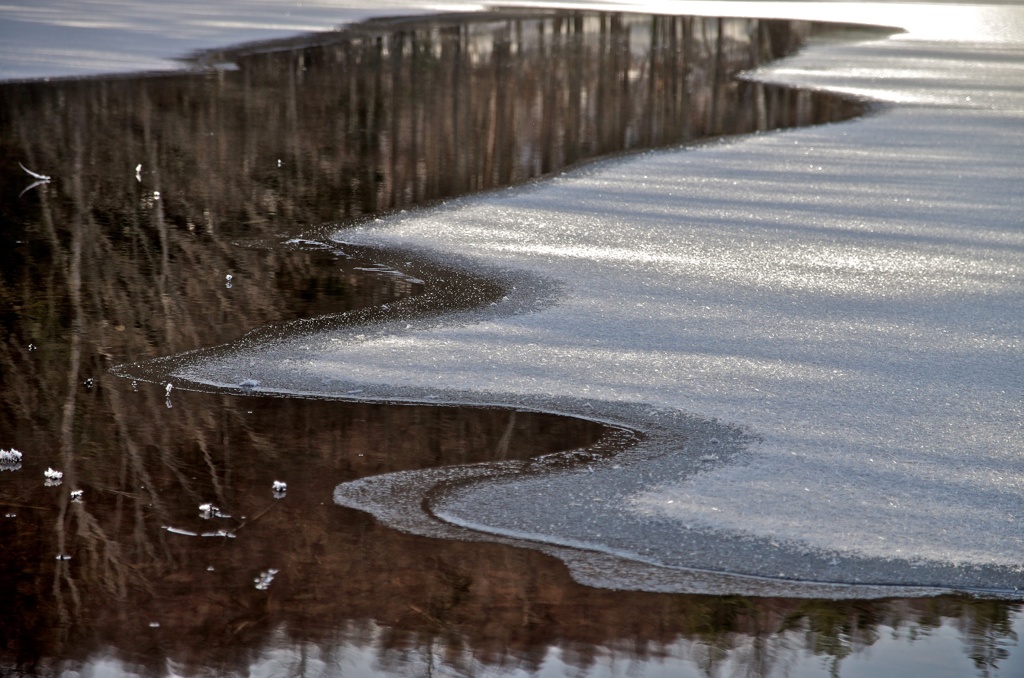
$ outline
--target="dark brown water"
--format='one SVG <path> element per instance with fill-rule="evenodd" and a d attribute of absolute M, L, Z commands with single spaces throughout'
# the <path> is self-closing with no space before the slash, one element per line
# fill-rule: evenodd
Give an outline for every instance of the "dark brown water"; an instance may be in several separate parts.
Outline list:
<path fill-rule="evenodd" d="M 935 653 L 927 638 L 956 641 L 952 655 L 983 676 L 1007 665 L 1020 625 L 1020 605 L 963 598 L 842 602 L 663 595 L 595 590 L 572 582 L 559 562 L 537 553 L 494 545 L 435 541 L 393 532 L 330 501 L 339 482 L 384 472 L 528 456 L 589 445 L 606 432 L 599 424 L 538 413 L 199 394 L 116 378 L 108 370 L 118 364 L 214 345 L 272 323 L 375 306 L 433 293 L 441 304 L 476 303 L 499 291 L 489 281 L 431 271 L 425 262 L 381 267 L 371 251 L 341 251 L 318 238 L 323 232 L 379 213 L 529 180 L 591 158 L 720 135 L 842 119 L 862 109 L 839 99 L 736 81 L 735 73 L 792 50 L 811 27 L 781 22 L 572 13 L 371 24 L 344 32 L 202 55 L 212 71 L 176 75 L 9 85 L 0 88 L 0 447 L 25 453 L 19 469 L 0 471 L 0 675 L 56 675 L 76 669 L 103 675 L 226 674 L 331 675 L 536 672 L 652 672 L 669 659 L 700 674 L 781 675 L 796 665 L 818 674 L 855 663 L 869 648 L 894 645 L 904 653 L 878 671 L 891 676 Z M 43 471 L 62 470 L 62 484 L 47 487 Z M 36 186 L 18 163 L 53 179 Z M 282 497 L 272 491 L 274 480 L 288 483 Z"/>

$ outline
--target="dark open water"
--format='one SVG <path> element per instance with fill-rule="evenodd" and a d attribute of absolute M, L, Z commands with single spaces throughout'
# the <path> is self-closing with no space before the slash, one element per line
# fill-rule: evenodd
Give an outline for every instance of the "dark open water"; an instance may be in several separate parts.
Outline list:
<path fill-rule="evenodd" d="M 487 280 L 379 265 L 370 251 L 340 251 L 317 234 L 380 213 L 529 180 L 596 157 L 724 135 L 849 118 L 863 107 L 836 98 L 736 81 L 734 73 L 793 50 L 812 27 L 787 22 L 551 13 L 374 23 L 343 32 L 202 55 L 196 73 L 4 85 L 0 94 L 0 449 L 18 449 L 24 459 L 0 472 L 0 674 L 5 675 L 393 675 L 509 673 L 645 675 L 669 670 L 701 675 L 843 675 L 866 668 L 873 675 L 952 675 L 999 675 L 1016 648 L 1021 605 L 951 596 L 924 600 L 826 601 L 648 594 L 590 589 L 572 582 L 561 563 L 538 553 L 489 544 L 434 541 L 383 529 L 367 516 L 332 504 L 331 491 L 340 482 L 387 471 L 536 455 L 585 447 L 608 433 L 600 424 L 529 412 L 190 393 L 114 377 L 111 366 L 226 342 L 273 323 L 388 304 L 417 295 L 436 295 L 435 306 L 480 303 L 496 292 Z M 60 484 L 44 483 L 48 467 L 64 473 Z M 17 163 L 53 179 L 38 185 Z"/>

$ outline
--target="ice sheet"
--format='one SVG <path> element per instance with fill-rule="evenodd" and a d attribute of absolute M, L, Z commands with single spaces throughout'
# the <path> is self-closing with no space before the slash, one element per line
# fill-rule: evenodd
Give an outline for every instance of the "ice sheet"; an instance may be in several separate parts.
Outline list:
<path fill-rule="evenodd" d="M 1004 29 L 1022 25 L 1023 8 L 1000 6 L 998 31 L 983 13 L 958 28 L 981 27 L 974 33 L 929 29 L 862 44 L 820 44 L 755 75 L 762 79 L 867 95 L 892 104 L 867 119 L 619 160 L 580 170 L 524 190 L 501 192 L 379 222 L 337 236 L 346 241 L 414 251 L 516 280 L 518 276 L 558 284 L 559 297 L 527 312 L 516 312 L 516 290 L 508 306 L 438 324 L 388 327 L 355 341 L 348 335 L 305 336 L 267 346 L 241 346 L 219 357 L 182 360 L 176 376 L 224 386 L 255 378 L 268 390 L 331 394 L 359 385 L 367 395 L 503 403 L 602 416 L 653 433 L 645 443 L 618 459 L 559 474 L 470 484 L 434 499 L 433 513 L 451 523 L 512 538 L 572 546 L 671 568 L 698 568 L 785 580 L 988 588 L 1011 592 L 1024 582 L 1021 498 L 1024 494 L 1024 367 L 1024 38 Z M 388 513 L 387 500 L 410 479 L 403 476 L 339 488 L 338 500 Z M 572 562 L 580 579 L 607 586 L 673 588 L 661 579 Z M 882 9 L 863 17 L 886 24 L 899 23 Z M 919 17 L 933 9 L 915 5 Z"/>

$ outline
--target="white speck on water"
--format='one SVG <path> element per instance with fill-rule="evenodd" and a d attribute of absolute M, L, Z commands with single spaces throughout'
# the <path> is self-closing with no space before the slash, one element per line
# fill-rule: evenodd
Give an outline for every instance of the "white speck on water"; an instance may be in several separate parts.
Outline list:
<path fill-rule="evenodd" d="M 8 450 L 4 450 L 0 449 L 0 471 L 12 471 L 20 469 L 23 456 L 21 452 L 12 448 Z"/>
<path fill-rule="evenodd" d="M 165 387 L 165 395 L 170 396 L 173 389 L 174 388 L 172 383 L 167 383 Z"/>
<path fill-rule="evenodd" d="M 267 590 L 278 572 L 278 569 L 271 568 L 261 572 L 259 576 L 254 580 L 256 589 L 261 590 Z"/>
<path fill-rule="evenodd" d="M 152 628 L 158 628 L 160 627 L 160 623 L 156 621 L 153 621 L 149 623 L 149 627 Z"/>
<path fill-rule="evenodd" d="M 59 561 L 66 561 L 71 559 L 71 555 L 65 554 L 58 554 L 55 559 Z"/>
<path fill-rule="evenodd" d="M 71 491 L 70 496 L 71 501 L 76 503 L 80 503 L 83 501 L 84 491 L 80 489 Z"/>
<path fill-rule="evenodd" d="M 207 520 L 214 518 L 230 518 L 231 516 L 222 512 L 219 508 L 211 503 L 204 503 L 199 505 L 200 518 Z"/>

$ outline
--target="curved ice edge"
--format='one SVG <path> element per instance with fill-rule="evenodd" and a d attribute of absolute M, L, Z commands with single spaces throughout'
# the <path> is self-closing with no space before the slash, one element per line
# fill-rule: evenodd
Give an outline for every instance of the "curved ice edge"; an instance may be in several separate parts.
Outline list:
<path fill-rule="evenodd" d="M 824 599 L 873 599 L 893 597 L 930 597 L 959 593 L 981 598 L 1016 600 L 1024 599 L 1024 590 L 991 588 L 979 586 L 947 586 L 791 579 L 702 568 L 668 565 L 624 549 L 616 549 L 597 542 L 501 528 L 466 519 L 443 510 L 431 510 L 427 497 L 439 487 L 514 477 L 522 474 L 524 462 L 506 462 L 499 464 L 477 465 L 392 473 L 340 484 L 334 489 L 335 504 L 369 513 L 385 526 L 404 532 L 432 538 L 495 543 L 536 550 L 561 560 L 568 568 L 573 579 L 581 584 L 598 588 L 666 593 Z"/>
<path fill-rule="evenodd" d="M 899 597 L 931 597 L 959 592 L 977 595 L 1016 598 L 1015 592 L 983 589 L 954 588 L 885 584 L 864 584 L 822 581 L 790 580 L 757 575 L 667 565 L 631 552 L 606 547 L 600 544 L 569 539 L 553 539 L 549 536 L 496 528 L 466 520 L 443 511 L 432 512 L 436 518 L 458 527 L 533 546 L 558 557 L 566 563 L 576 581 L 594 587 L 678 593 L 699 593 L 772 597 L 855 599 Z M 609 582 L 607 571 L 615 567 L 615 582 Z M 698 581 L 702 585 L 700 591 L 693 587 Z"/>
<path fill-rule="evenodd" d="M 964 586 L 928 586 L 899 584 L 834 582 L 778 578 L 691 567 L 669 566 L 631 552 L 588 541 L 557 538 L 547 535 L 501 529 L 467 520 L 439 511 L 424 510 L 422 497 L 440 485 L 490 479 L 497 475 L 513 475 L 522 462 L 507 462 L 501 465 L 453 467 L 423 471 L 407 471 L 366 478 L 338 485 L 334 492 L 334 501 L 338 505 L 370 513 L 385 526 L 405 532 L 432 538 L 488 542 L 537 550 L 560 560 L 567 566 L 573 579 L 581 584 L 598 588 L 666 593 L 824 599 L 873 599 L 893 597 L 932 597 L 964 592 L 976 597 L 1013 600 L 1024 599 L 1024 591 L 1006 590 Z"/>
<path fill-rule="evenodd" d="M 867 576 L 857 570 L 857 556 L 841 556 L 841 566 L 775 577 L 774 572 L 735 572 L 720 568 L 750 561 L 727 551 L 731 544 L 755 553 L 768 552 L 763 544 L 752 544 L 748 538 L 708 529 L 701 537 L 708 552 L 721 548 L 727 555 L 710 553 L 712 564 L 693 562 L 664 562 L 590 539 L 513 529 L 464 518 L 439 504 L 461 488 L 490 488 L 534 478 L 567 478 L 582 471 L 579 467 L 537 473 L 536 460 L 445 467 L 367 477 L 335 487 L 334 502 L 369 513 L 386 526 L 420 536 L 467 541 L 486 541 L 535 549 L 564 561 L 576 582 L 599 588 L 659 592 L 844 599 L 897 597 L 924 597 L 960 592 L 985 598 L 1024 599 L 1021 572 L 997 567 L 995 577 L 980 575 L 950 563 L 869 562 Z M 173 374 L 176 387 L 205 392 L 360 402 L 499 408 L 538 412 L 587 419 L 636 436 L 637 441 L 624 453 L 591 464 L 601 473 L 619 465 L 625 469 L 655 458 L 691 472 L 709 469 L 704 453 L 714 438 L 715 465 L 742 462 L 759 440 L 751 432 L 717 421 L 643 403 L 545 396 L 396 387 L 381 383 L 343 382 L 263 385 L 248 387 L 210 375 L 201 361 Z M 792 544 L 771 551 L 772 556 L 804 561 L 811 560 L 804 545 Z M 594 445 L 609 444 L 605 436 Z M 833 571 L 843 576 L 830 580 Z"/>

